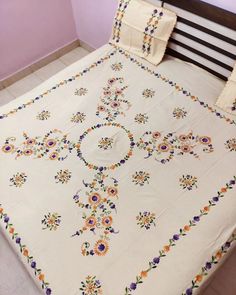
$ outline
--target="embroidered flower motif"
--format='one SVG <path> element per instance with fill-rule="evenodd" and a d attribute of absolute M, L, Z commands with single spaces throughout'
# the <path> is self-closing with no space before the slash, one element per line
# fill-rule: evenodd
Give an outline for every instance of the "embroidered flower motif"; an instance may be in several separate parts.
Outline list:
<path fill-rule="evenodd" d="M 236 111 L 236 97 L 235 100 L 233 102 L 231 109 L 232 111 Z"/>
<path fill-rule="evenodd" d="M 117 71 L 121 71 L 123 67 L 122 63 L 120 62 L 118 62 L 111 65 L 112 70 Z"/>
<path fill-rule="evenodd" d="M 50 231 L 52 230 L 56 231 L 59 226 L 61 222 L 61 216 L 57 213 L 49 213 L 46 215 L 44 215 L 44 219 L 40 222 L 45 226 L 41 229 L 45 230 L 43 229 L 49 229 Z"/>
<path fill-rule="evenodd" d="M 99 256 L 103 256 L 106 255 L 107 252 L 109 248 L 108 242 L 105 240 L 98 240 L 95 245 L 94 248 L 94 253 Z"/>
<path fill-rule="evenodd" d="M 128 100 L 124 99 L 125 93 L 124 95 L 124 91 L 129 87 L 124 85 L 124 79 L 120 77 L 118 78 L 110 78 L 107 82 L 107 86 L 103 88 L 103 92 L 100 98 L 99 105 L 98 103 L 96 115 L 103 119 L 108 121 L 109 122 L 114 121 L 119 115 L 125 116 L 125 111 L 129 110 L 131 106 L 131 104 Z"/>
<path fill-rule="evenodd" d="M 89 204 L 94 205 L 98 205 L 102 200 L 101 196 L 99 196 L 101 195 L 97 193 L 93 193 L 90 195 L 89 196 L 88 200 Z"/>
<path fill-rule="evenodd" d="M 196 177 L 189 175 L 183 175 L 182 178 L 179 179 L 180 183 L 180 185 L 183 189 L 192 190 L 194 187 L 197 188 L 197 177 Z"/>
<path fill-rule="evenodd" d="M 42 112 L 38 113 L 39 114 L 35 117 L 39 120 L 43 120 L 42 121 L 49 119 L 51 115 L 49 111 L 47 111 L 43 110 Z"/>
<path fill-rule="evenodd" d="M 72 117 L 71 118 L 71 122 L 76 123 L 81 123 L 85 120 L 86 116 L 84 113 L 78 112 L 75 114 L 74 113 Z"/>
<path fill-rule="evenodd" d="M 140 124 L 144 124 L 148 122 L 148 116 L 145 114 L 140 114 L 142 113 L 136 115 L 134 120 L 135 120 L 136 123 Z"/>
<path fill-rule="evenodd" d="M 163 16 L 163 12 L 162 11 L 158 11 L 158 9 L 154 9 L 154 10 L 151 16 L 148 21 L 143 33 L 143 41 L 142 50 L 145 56 L 148 56 L 151 52 L 151 48 L 153 43 L 152 41 L 154 37 L 155 32 L 158 27 L 159 21 L 162 17 Z"/>
<path fill-rule="evenodd" d="M 82 193 L 80 189 L 73 198 L 76 204 L 79 208 L 83 208 L 83 213 L 82 218 L 84 222 L 81 228 L 76 231 L 71 237 L 80 236 L 86 232 L 91 232 L 95 235 L 98 230 L 100 234 L 98 240 L 92 245 L 86 241 L 82 243 L 81 248 L 81 252 L 83 256 L 103 256 L 107 254 L 109 247 L 110 236 L 119 233 L 113 228 L 114 220 L 114 213 L 116 213 L 116 206 L 115 201 L 118 197 L 118 181 L 113 178 L 108 178 L 108 176 L 99 171 L 94 177 L 91 183 L 85 183 L 83 180 L 83 183 L 86 189 L 85 193 Z"/>
<path fill-rule="evenodd" d="M 12 144 L 6 143 L 6 145 L 5 143 L 1 149 L 4 153 L 9 154 L 7 153 L 11 153 L 15 151 L 15 146 Z"/>
<path fill-rule="evenodd" d="M 186 112 L 184 108 L 182 108 L 176 107 L 178 108 L 175 108 L 173 112 L 173 116 L 177 119 L 182 119 L 187 116 L 187 110 Z"/>
<path fill-rule="evenodd" d="M 136 184 L 134 185 L 138 185 L 142 186 L 146 183 L 149 183 L 150 175 L 149 173 L 142 171 L 138 171 L 140 172 L 134 172 L 136 173 L 132 176 L 133 180 L 132 181 Z"/>
<path fill-rule="evenodd" d="M 17 172 L 19 173 L 14 174 L 12 178 L 10 178 L 10 182 L 12 183 L 11 186 L 20 187 L 22 187 L 24 183 L 25 183 L 27 179 L 27 175 L 25 173 L 21 173 Z"/>
<path fill-rule="evenodd" d="M 85 88 L 82 87 L 78 89 L 77 88 L 74 94 L 80 96 L 85 96 L 87 94 L 88 90 L 89 89 Z"/>
<path fill-rule="evenodd" d="M 225 144 L 226 148 L 230 150 L 231 151 L 236 151 L 236 138 L 232 138 L 232 139 L 227 140 Z"/>
<path fill-rule="evenodd" d="M 155 225 L 155 220 L 156 218 L 155 213 L 147 212 L 142 212 L 144 213 L 139 212 L 139 214 L 136 218 L 137 222 L 137 226 L 138 224 L 141 228 L 145 228 L 147 230 L 151 228 L 151 226 L 155 226 L 156 224 Z"/>
<path fill-rule="evenodd" d="M 142 93 L 143 97 L 146 98 L 151 98 L 155 95 L 155 91 L 151 89 L 145 89 Z"/>
<path fill-rule="evenodd" d="M 112 148 L 112 145 L 114 141 L 113 142 L 113 138 L 103 137 L 105 138 L 102 138 L 99 142 L 98 146 L 100 149 L 107 150 Z"/>
<path fill-rule="evenodd" d="M 76 144 L 67 139 L 68 134 L 64 134 L 59 130 L 55 129 L 50 131 L 46 135 L 42 136 L 37 136 L 33 138 L 27 135 L 25 132 L 23 133 L 24 141 L 17 145 L 15 144 L 16 138 L 12 137 L 6 139 L 5 143 L 2 148 L 1 148 L 3 152 L 7 154 L 11 154 L 15 155 L 16 160 L 20 157 L 26 156 L 27 157 L 34 156 L 34 159 L 46 158 L 51 160 L 55 160 L 62 161 L 66 159 L 69 153 L 75 148 Z"/>
<path fill-rule="evenodd" d="M 96 279 L 96 276 L 87 276 L 85 282 L 81 282 L 82 287 L 79 289 L 82 291 L 82 295 L 102 295 L 103 293 L 102 289 L 100 288 L 102 287 L 100 281 Z"/>
<path fill-rule="evenodd" d="M 199 154 L 195 150 L 199 145 L 201 150 L 205 153 L 212 153 L 214 150 L 210 136 L 203 136 L 193 135 L 192 131 L 187 134 L 177 135 L 173 132 L 169 133 L 164 136 L 158 131 L 152 132 L 154 131 L 146 131 L 139 140 L 136 144 L 138 148 L 147 152 L 147 156 L 145 156 L 146 159 L 154 155 L 155 160 L 164 164 L 170 161 L 176 156 L 188 154 L 198 159 L 200 158 Z"/>
<path fill-rule="evenodd" d="M 157 253 L 159 252 L 159 254 L 149 261 L 144 269 L 137 275 L 135 279 L 130 285 L 125 288 L 124 295 L 129 295 L 133 294 L 133 290 L 136 290 L 140 284 L 142 284 L 144 280 L 145 274 L 149 273 L 153 270 L 157 268 L 160 263 L 167 255 L 177 244 L 179 240 L 186 236 L 192 229 L 192 228 L 197 226 L 197 224 L 201 222 L 204 217 L 208 215 L 213 209 L 221 199 L 225 198 L 225 194 L 232 189 L 233 189 L 236 184 L 236 175 L 231 180 L 214 195 L 200 211 L 198 215 L 196 215 L 189 220 L 189 222 L 179 229 L 177 233 L 173 234 L 170 238 L 168 243 L 163 246 Z M 221 257 L 223 253 L 217 253 L 216 256 Z M 207 267 L 211 268 L 211 265 L 208 264 Z M 190 295 L 190 289 L 189 293 L 183 295 Z M 229 245 L 227 242 L 227 248 Z M 193 285 L 193 280 L 192 283 Z"/>
<path fill-rule="evenodd" d="M 56 173 L 58 174 L 54 177 L 56 181 L 56 183 L 60 183 L 65 184 L 63 183 L 68 183 L 69 179 L 70 181 L 71 176 L 71 172 L 67 169 L 65 170 L 60 170 L 60 171 Z"/>
<path fill-rule="evenodd" d="M 195 277 L 192 281 L 191 283 L 191 287 L 190 287 L 181 295 L 191 295 L 193 294 L 195 289 L 200 287 L 200 285 L 204 279 L 209 273 L 212 268 L 219 263 L 222 257 L 228 252 L 231 247 L 232 244 L 235 243 L 236 239 L 236 235 L 234 234 L 232 234 L 232 235 L 228 241 L 222 246 L 221 247 L 216 253 L 212 255 L 211 259 L 205 263 L 201 270 Z"/>

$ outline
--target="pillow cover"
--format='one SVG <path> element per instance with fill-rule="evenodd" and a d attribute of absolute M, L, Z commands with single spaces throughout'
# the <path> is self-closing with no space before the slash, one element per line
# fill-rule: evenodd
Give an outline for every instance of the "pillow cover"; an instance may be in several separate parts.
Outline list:
<path fill-rule="evenodd" d="M 235 63 L 234 69 L 225 86 L 216 103 L 216 106 L 220 107 L 220 108 L 229 113 L 232 114 L 236 115 L 236 65 Z"/>
<path fill-rule="evenodd" d="M 156 65 L 161 62 L 166 49 L 168 40 L 175 26 L 177 18 L 176 14 L 161 7 L 157 7 L 151 4 L 141 0 L 120 0 L 114 22 L 111 43 L 112 43 L 130 52 L 143 58 Z"/>

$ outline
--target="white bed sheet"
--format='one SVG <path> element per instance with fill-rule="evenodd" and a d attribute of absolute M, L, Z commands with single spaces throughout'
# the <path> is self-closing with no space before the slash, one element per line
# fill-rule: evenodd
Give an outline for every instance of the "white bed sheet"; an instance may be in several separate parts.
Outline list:
<path fill-rule="evenodd" d="M 179 60 L 168 57 L 166 57 L 164 61 L 156 68 L 162 75 L 168 77 L 180 85 L 186 88 L 199 97 L 207 98 L 207 102 L 211 105 L 215 103 L 218 96 L 224 86 L 224 82 L 204 71 L 190 64 L 185 63 Z M 0 232 L 1 236 L 0 253 L 0 295 L 38 295 L 43 293 L 39 290 L 21 262 L 17 258 L 17 257 L 3 236 L 3 232 Z M 45 88 L 45 85 L 51 85 L 53 81 L 57 81 L 75 71 L 77 67 L 81 68 L 81 65 L 89 64 L 91 61 L 96 60 L 102 56 L 105 52 L 110 50 L 110 45 L 106 45 L 81 61 L 77 62 L 47 81 L 43 87 Z M 13 102 L 4 108 L 9 109 L 16 104 Z M 32 91 L 29 95 L 32 96 L 38 92 L 38 89 Z M 155 67 L 149 65 L 151 69 L 155 69 Z"/>

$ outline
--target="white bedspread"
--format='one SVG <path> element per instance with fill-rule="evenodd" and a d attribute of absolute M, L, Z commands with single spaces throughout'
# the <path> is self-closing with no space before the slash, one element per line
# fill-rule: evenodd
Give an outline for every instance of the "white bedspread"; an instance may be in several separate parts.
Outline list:
<path fill-rule="evenodd" d="M 72 65 L 30 92 L 0 109 L 0 222 L 1 230 L 37 285 L 48 295 L 93 295 L 97 294 L 110 295 L 165 295 L 194 294 L 221 262 L 223 257 L 233 248 L 236 228 L 236 202 L 235 198 L 236 174 L 236 123 L 233 117 L 214 106 L 216 100 L 223 87 L 223 82 L 196 67 L 168 57 L 157 67 L 112 46 L 106 45 L 82 60 Z M 29 289 L 23 285 L 18 287 L 2 284 L 1 280 L 4 270 L 0 268 L 0 294 L 37 294 L 37 288 Z M 6 274 L 12 273 L 10 256 Z M 1 245 L 0 256 L 5 252 Z"/>

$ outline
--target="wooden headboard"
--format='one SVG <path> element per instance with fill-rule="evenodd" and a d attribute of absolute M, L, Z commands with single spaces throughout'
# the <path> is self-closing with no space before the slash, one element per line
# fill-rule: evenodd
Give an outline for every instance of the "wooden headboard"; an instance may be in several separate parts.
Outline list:
<path fill-rule="evenodd" d="M 167 54 L 181 59 L 185 61 L 193 63 L 220 78 L 226 81 L 230 74 L 236 61 L 236 14 L 217 7 L 199 0 L 168 0 L 162 1 L 156 0 L 155 2 L 160 5 L 177 13 L 178 19 L 174 32 L 171 37 L 168 45 Z"/>

